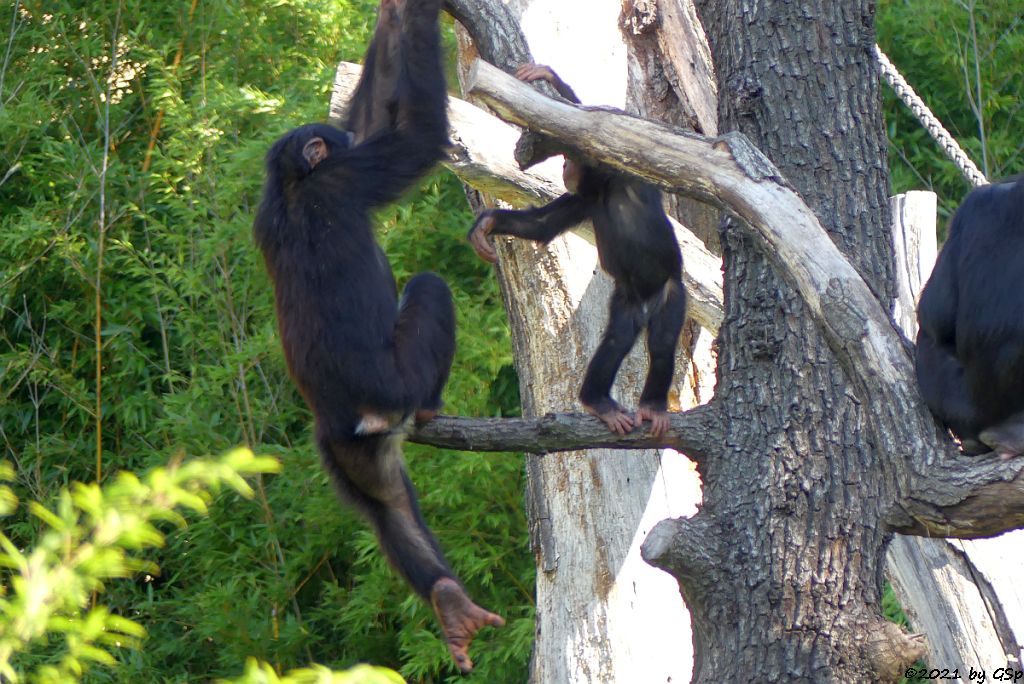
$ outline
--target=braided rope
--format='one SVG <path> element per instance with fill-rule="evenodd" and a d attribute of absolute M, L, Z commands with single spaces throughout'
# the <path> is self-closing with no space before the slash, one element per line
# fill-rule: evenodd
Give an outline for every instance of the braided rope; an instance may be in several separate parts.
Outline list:
<path fill-rule="evenodd" d="M 878 45 L 875 45 L 875 53 L 882 75 L 900 99 L 914 114 L 932 137 L 942 148 L 946 154 L 958 167 L 967 180 L 975 186 L 988 184 L 988 180 L 981 172 L 965 152 L 899 72 Z"/>

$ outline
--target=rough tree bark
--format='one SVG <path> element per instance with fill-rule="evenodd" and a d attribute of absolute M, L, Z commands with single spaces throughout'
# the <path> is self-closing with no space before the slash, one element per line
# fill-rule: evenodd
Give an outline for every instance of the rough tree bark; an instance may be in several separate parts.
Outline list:
<path fill-rule="evenodd" d="M 698 624 L 696 682 L 718 682 L 751 677 L 768 682 L 891 681 L 922 652 L 879 615 L 881 565 L 887 538 L 880 508 L 890 496 L 878 453 L 862 436 L 870 432 L 869 407 L 862 404 L 796 292 L 780 278 L 749 232 L 731 221 L 723 229 L 727 317 L 719 338 L 721 372 L 715 401 L 727 415 L 725 448 L 701 470 L 706 482 L 704 509 L 691 523 L 686 544 L 702 547 L 696 561 L 679 568 L 681 585 Z M 889 301 L 893 286 L 887 196 L 888 180 L 880 100 L 871 57 L 874 41 L 872 7 L 867 0 L 758 3 L 711 0 L 697 4 L 711 43 L 719 82 L 721 128 L 742 131 L 775 161 L 875 293 Z"/>

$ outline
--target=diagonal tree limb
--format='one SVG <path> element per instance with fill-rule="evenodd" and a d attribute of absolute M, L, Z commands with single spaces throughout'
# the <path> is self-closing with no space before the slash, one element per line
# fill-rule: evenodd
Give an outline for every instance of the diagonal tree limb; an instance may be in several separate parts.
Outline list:
<path fill-rule="evenodd" d="M 749 225 L 777 270 L 800 294 L 861 399 L 874 408 L 871 436 L 900 492 L 886 521 L 896 532 L 976 537 L 1024 526 L 1024 458 L 1004 462 L 960 456 L 919 398 L 912 362 L 903 338 L 869 288 L 828 236 L 817 218 L 764 155 L 739 133 L 712 139 L 603 108 L 579 107 L 548 98 L 479 60 L 473 67 L 468 91 L 483 100 L 503 119 L 568 141 L 592 159 L 640 176 L 663 187 L 731 211 Z"/>

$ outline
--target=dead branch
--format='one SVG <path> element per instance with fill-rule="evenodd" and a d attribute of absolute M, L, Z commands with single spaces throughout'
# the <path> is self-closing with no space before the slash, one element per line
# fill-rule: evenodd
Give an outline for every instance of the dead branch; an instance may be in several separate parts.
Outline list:
<path fill-rule="evenodd" d="M 694 461 L 719 448 L 723 439 L 717 411 L 709 406 L 702 406 L 686 412 L 671 414 L 671 429 L 659 439 L 652 438 L 646 425 L 622 436 L 612 433 L 600 420 L 587 414 L 571 413 L 550 413 L 539 418 L 471 418 L 440 416 L 413 430 L 408 437 L 409 441 L 444 448 L 480 452 L 526 451 L 540 454 L 596 448 L 631 449 L 671 448 L 685 453 Z"/>
<path fill-rule="evenodd" d="M 480 60 L 474 65 L 468 85 L 470 93 L 484 100 L 501 118 L 571 143 L 592 159 L 640 176 L 667 189 L 688 195 L 731 212 L 748 224 L 778 271 L 802 297 L 863 402 L 872 405 L 873 439 L 894 468 L 902 500 L 896 501 L 887 522 L 898 531 L 914 534 L 930 533 L 942 526 L 941 535 L 973 537 L 1024 526 L 1020 480 L 1024 479 L 1024 459 L 989 464 L 957 454 L 919 398 L 911 358 L 889 315 L 824 230 L 818 220 L 771 162 L 742 135 L 733 134 L 711 139 L 605 108 L 580 107 L 546 97 Z M 925 491 L 927 506 L 918 497 Z"/>

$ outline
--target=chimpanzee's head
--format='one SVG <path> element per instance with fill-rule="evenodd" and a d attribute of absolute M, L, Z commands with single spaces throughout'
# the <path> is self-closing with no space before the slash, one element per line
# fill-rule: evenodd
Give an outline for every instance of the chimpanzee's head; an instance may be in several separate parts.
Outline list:
<path fill-rule="evenodd" d="M 270 149 L 266 158 L 267 171 L 270 176 L 277 177 L 283 181 L 302 179 L 313 171 L 315 167 L 333 154 L 350 147 L 351 137 L 349 133 L 326 124 L 306 124 L 290 131 L 281 137 Z"/>

